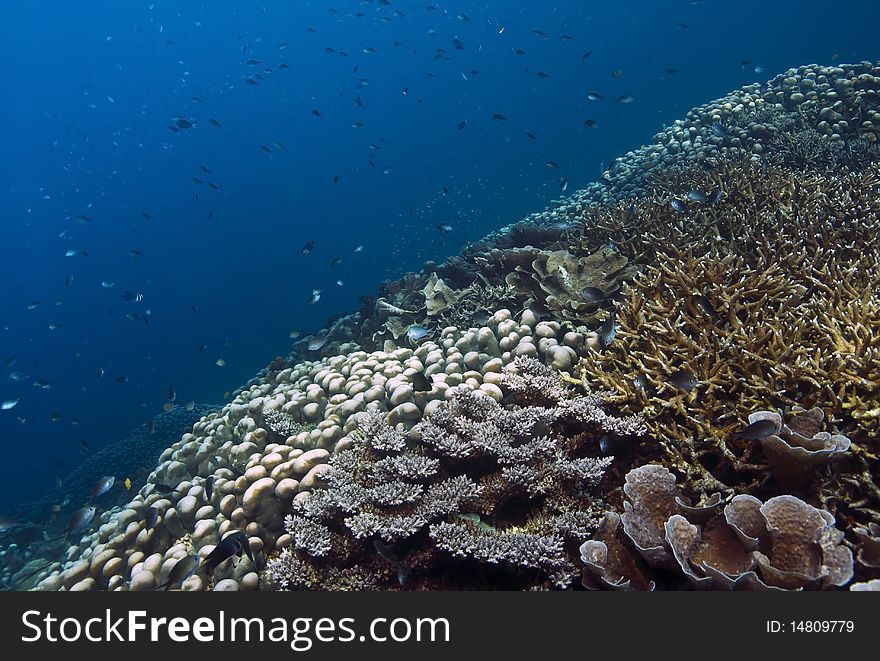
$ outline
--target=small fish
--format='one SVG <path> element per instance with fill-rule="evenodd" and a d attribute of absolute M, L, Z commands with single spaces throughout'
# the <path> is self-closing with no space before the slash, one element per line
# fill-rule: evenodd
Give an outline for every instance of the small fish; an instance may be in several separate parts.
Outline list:
<path fill-rule="evenodd" d="M 458 131 L 459 130 L 463 130 L 467 126 L 468 122 L 466 119 L 461 121 L 457 124 Z"/>
<path fill-rule="evenodd" d="M 711 129 L 713 135 L 720 138 L 725 138 L 729 136 L 728 132 L 722 124 L 715 122 L 717 123 L 712 124 Z"/>
<path fill-rule="evenodd" d="M 694 374 L 685 369 L 681 369 L 676 371 L 668 377 L 666 379 L 667 382 L 686 392 L 690 392 L 698 383 L 698 381 Z"/>
<path fill-rule="evenodd" d="M 130 478 L 126 478 L 124 482 L 124 484 L 126 491 L 130 491 L 132 487 L 132 483 Z"/>
<path fill-rule="evenodd" d="M 595 91 L 591 91 L 587 93 L 587 99 L 591 101 L 599 101 L 605 99 L 602 95 Z"/>
<path fill-rule="evenodd" d="M 492 113 L 491 118 L 495 121 L 499 122 L 508 120 L 508 117 L 500 113 Z"/>
<path fill-rule="evenodd" d="M 707 195 L 699 190 L 695 189 L 687 192 L 686 196 L 689 201 L 700 203 L 707 203 L 708 199 Z"/>
<path fill-rule="evenodd" d="M 196 572 L 200 563 L 200 558 L 196 555 L 188 555 L 176 562 L 168 574 L 168 579 L 164 584 L 157 587 L 157 589 L 164 588 L 165 592 L 172 587 L 181 584 Z"/>
<path fill-rule="evenodd" d="M 422 372 L 417 372 L 412 375 L 411 379 L 413 386 L 413 390 L 416 392 L 427 392 L 432 390 L 433 386 L 431 380 Z"/>
<path fill-rule="evenodd" d="M 169 495 L 175 492 L 175 488 L 170 486 L 161 483 L 154 483 L 153 488 L 155 492 L 165 495 Z"/>
<path fill-rule="evenodd" d="M 552 161 L 547 161 L 545 164 L 548 168 L 558 170 L 560 166 L 555 162 L 551 160 Z"/>
<path fill-rule="evenodd" d="M 63 326 L 62 324 L 55 322 L 50 322 L 48 326 L 49 329 L 53 331 L 58 330 L 60 330 Z"/>
<path fill-rule="evenodd" d="M 652 397 L 656 394 L 656 390 L 650 382 L 645 374 L 641 374 L 633 380 L 633 384 L 647 396 Z"/>
<path fill-rule="evenodd" d="M 598 128 L 599 125 L 598 122 L 592 119 L 587 119 L 583 121 L 583 124 L 588 127 L 593 129 Z"/>
<path fill-rule="evenodd" d="M 603 348 L 611 344 L 616 335 L 616 312 L 613 308 L 608 317 L 600 326 L 596 331 L 599 337 L 600 343 Z"/>
<path fill-rule="evenodd" d="M 581 289 L 580 294 L 581 298 L 587 303 L 602 306 L 607 304 L 609 300 L 607 294 L 601 289 L 596 287 L 588 286 Z"/>
<path fill-rule="evenodd" d="M 148 434 L 153 434 L 155 430 L 155 422 L 153 418 L 149 418 L 146 423 L 147 431 Z"/>
<path fill-rule="evenodd" d="M 195 124 L 195 120 L 191 120 L 183 117 L 177 117 L 173 118 L 174 126 L 180 129 L 188 129 L 192 128 Z"/>
<path fill-rule="evenodd" d="M 110 289 L 116 286 L 116 284 L 117 283 L 104 280 L 101 281 L 101 286 L 106 289 Z"/>
<path fill-rule="evenodd" d="M 144 515 L 145 525 L 147 530 L 152 529 L 156 525 L 159 516 L 159 512 L 157 508 L 152 506 L 147 508 Z"/>
<path fill-rule="evenodd" d="M 0 533 L 6 532 L 12 529 L 23 525 L 21 521 L 16 517 L 1 516 L 0 519 Z"/>
<path fill-rule="evenodd" d="M 212 574 L 215 568 L 226 560 L 234 556 L 240 557 L 244 553 L 255 563 L 247 538 L 242 531 L 236 530 L 226 535 L 204 559 L 202 565 L 210 575 Z"/>
<path fill-rule="evenodd" d="M 205 480 L 204 485 L 205 493 L 207 502 L 210 503 L 212 499 L 214 483 L 215 483 L 215 475 L 211 475 Z"/>
<path fill-rule="evenodd" d="M 602 436 L 599 442 L 600 451 L 606 456 L 613 454 L 614 448 L 613 440 L 606 434 Z"/>
<path fill-rule="evenodd" d="M 402 587 L 405 583 L 407 578 L 411 572 L 411 568 L 400 560 L 393 552 L 393 546 L 384 543 L 374 538 L 373 545 L 380 557 L 397 568 L 397 575 L 399 583 Z"/>
<path fill-rule="evenodd" d="M 453 227 L 450 225 L 446 224 L 442 224 L 440 225 L 436 225 L 436 227 L 441 233 L 445 234 L 449 233 L 453 231 Z"/>
<path fill-rule="evenodd" d="M 87 527 L 93 520 L 97 509 L 93 506 L 85 506 L 75 511 L 72 515 L 67 526 L 67 534 L 79 531 Z"/>
<path fill-rule="evenodd" d="M 629 104 L 634 101 L 634 97 L 630 95 L 622 95 L 615 98 L 615 102 L 623 104 Z"/>
<path fill-rule="evenodd" d="M 9 410 L 15 407 L 19 403 L 21 398 L 16 398 L 3 401 L 0 405 L 0 410 Z"/>
<path fill-rule="evenodd" d="M 90 448 L 89 444 L 86 440 L 81 438 L 80 441 L 80 449 L 82 453 L 85 453 Z"/>
<path fill-rule="evenodd" d="M 337 266 L 342 263 L 342 258 L 340 257 L 336 257 L 331 261 L 330 266 L 331 268 L 335 268 Z"/>
<path fill-rule="evenodd" d="M 362 245 L 357 245 L 352 251 L 356 253 L 361 252 L 364 250 L 364 246 Z"/>
<path fill-rule="evenodd" d="M 140 293 L 129 291 L 123 291 L 121 295 L 121 299 L 126 302 L 138 302 L 143 301 L 144 295 Z"/>
<path fill-rule="evenodd" d="M 430 331 L 430 329 L 417 325 L 413 325 L 408 328 L 406 335 L 407 339 L 413 342 L 423 339 Z"/>
<path fill-rule="evenodd" d="M 301 251 L 302 255 L 307 255 L 311 253 L 315 248 L 315 242 L 312 240 L 308 240 L 304 245 Z"/>
<path fill-rule="evenodd" d="M 91 498 L 94 499 L 108 492 L 115 484 L 115 476 L 105 476 L 98 479 L 94 485 L 91 492 Z"/>
<path fill-rule="evenodd" d="M 307 302 L 307 304 L 315 304 L 320 301 L 322 291 L 320 288 L 312 289 L 312 293 L 310 298 Z"/>
<path fill-rule="evenodd" d="M 677 212 L 682 213 L 686 213 L 688 209 L 686 204 L 681 200 L 677 198 L 673 198 L 670 202 L 670 206 Z"/>
<path fill-rule="evenodd" d="M 567 190 L 568 186 L 568 182 L 567 178 L 563 177 L 561 177 L 559 187 L 560 185 L 560 190 L 561 192 L 565 192 Z"/>
<path fill-rule="evenodd" d="M 709 205 L 713 205 L 720 201 L 722 197 L 722 191 L 720 187 L 716 187 L 707 195 L 706 201 Z"/>
<path fill-rule="evenodd" d="M 213 127 L 218 129 L 222 128 L 221 123 L 217 120 L 213 118 L 209 118 L 209 122 Z"/>
<path fill-rule="evenodd" d="M 177 397 L 177 396 L 176 392 L 172 386 L 168 386 L 167 398 L 169 402 L 175 402 Z"/>
<path fill-rule="evenodd" d="M 750 424 L 744 429 L 734 434 L 733 437 L 745 440 L 761 440 L 778 433 L 780 429 L 776 422 L 770 419 L 762 419 Z"/>
<path fill-rule="evenodd" d="M 194 410 L 195 406 L 195 402 L 196 401 L 192 400 L 188 402 L 187 402 L 184 407 L 186 411 L 190 411 Z"/>
<path fill-rule="evenodd" d="M 21 381 L 27 378 L 27 376 L 25 373 L 16 371 L 9 374 L 9 378 L 15 381 Z"/>
<path fill-rule="evenodd" d="M 716 317 L 718 314 L 708 296 L 695 291 L 695 300 L 703 312 L 710 317 Z"/>
<path fill-rule="evenodd" d="M 164 412 L 168 412 L 173 411 L 176 407 L 176 405 L 172 402 L 165 402 L 162 407 Z"/>
<path fill-rule="evenodd" d="M 226 361 L 222 358 L 218 358 L 215 363 L 218 367 L 223 367 L 226 365 Z"/>

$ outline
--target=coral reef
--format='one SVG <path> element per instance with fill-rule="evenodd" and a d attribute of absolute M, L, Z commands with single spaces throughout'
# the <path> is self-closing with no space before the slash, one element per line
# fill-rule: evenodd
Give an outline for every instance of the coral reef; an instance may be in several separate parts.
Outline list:
<path fill-rule="evenodd" d="M 628 259 L 613 249 L 604 247 L 592 254 L 579 258 L 567 250 L 549 251 L 537 251 L 531 263 L 525 266 L 519 264 L 505 276 L 505 282 L 517 293 L 529 295 L 525 305 L 537 305 L 542 312 L 550 313 L 562 320 L 598 326 L 596 313 L 600 306 L 598 301 L 584 298 L 582 292 L 586 287 L 601 291 L 607 298 L 616 293 L 623 281 L 630 278 L 637 272 L 637 268 L 628 264 Z"/>
<path fill-rule="evenodd" d="M 220 407 L 198 404 L 188 411 L 186 407 L 178 407 L 155 416 L 152 432 L 145 423 L 131 431 L 127 437 L 110 444 L 84 459 L 80 465 L 57 485 L 46 491 L 38 501 L 22 504 L 10 513 L 21 521 L 21 525 L 0 534 L 0 586 L 29 587 L 38 570 L 43 569 L 63 558 L 70 544 L 77 541 L 79 531 L 64 536 L 67 521 L 74 511 L 92 500 L 92 490 L 99 479 L 109 474 L 117 477 L 115 488 L 94 502 L 101 508 L 109 508 L 116 504 L 126 502 L 130 496 L 123 485 L 125 478 L 130 478 L 134 490 L 143 486 L 160 453 L 177 440 L 199 420 L 210 419 Z"/>
<path fill-rule="evenodd" d="M 504 401 L 505 368 L 519 357 L 537 358 L 556 368 L 570 368 L 588 350 L 583 335 L 562 329 L 556 321 L 542 322 L 533 311 L 524 311 L 518 321 L 505 309 L 492 313 L 485 326 L 468 330 L 446 327 L 436 340 L 426 340 L 415 349 L 399 348 L 390 351 L 355 351 L 314 361 L 301 360 L 275 373 L 270 384 L 262 373 L 217 413 L 200 419 L 188 433 L 162 453 L 145 486 L 124 506 L 99 514 L 93 530 L 67 550 L 66 558 L 37 573 L 38 589 L 95 590 L 150 590 L 166 581 L 171 565 L 190 552 L 206 557 L 226 533 L 243 530 L 256 560 L 231 557 L 215 570 L 210 580 L 201 570 L 183 582 L 182 590 L 259 588 L 263 561 L 286 549 L 293 541 L 283 524 L 294 502 L 322 488 L 329 461 L 358 435 L 358 419 L 367 413 L 380 413 L 395 432 L 408 435 L 421 421 L 459 393 L 476 391 L 495 403 Z M 582 412 L 576 404 L 559 424 L 570 425 Z M 582 402 L 583 412 L 591 412 L 599 420 L 597 409 Z M 569 515 L 565 520 L 573 530 L 579 515 Z M 207 478 L 214 477 L 209 500 Z M 418 376 L 426 378 L 429 388 L 425 390 Z"/>
<path fill-rule="evenodd" d="M 763 502 L 750 495 L 737 495 L 723 506 L 718 497 L 698 507 L 690 507 L 677 495 L 674 475 L 660 465 L 648 464 L 629 472 L 626 476 L 624 514 L 608 512 L 600 528 L 600 534 L 580 547 L 584 570 L 583 584 L 590 589 L 654 589 L 657 584 L 667 589 L 679 587 L 683 579 L 694 589 L 749 590 L 795 590 L 840 587 L 849 583 L 853 576 L 853 554 L 842 542 L 844 534 L 836 528 L 834 516 L 791 495 L 780 495 Z"/>
<path fill-rule="evenodd" d="M 124 505 L 101 513 L 91 529 L 52 566 L 27 568 L 43 590 L 148 590 L 162 584 L 180 557 L 209 555 L 226 535 L 239 531 L 249 550 L 184 580 L 183 590 L 514 588 L 876 590 L 880 573 L 880 230 L 880 66 L 865 62 L 835 67 L 804 66 L 694 109 L 643 147 L 615 160 L 599 181 L 461 251 L 362 297 L 359 311 L 331 319 L 326 328 L 295 343 L 290 356 L 274 360 L 215 414 L 204 416 L 163 453 L 143 487 Z"/>
<path fill-rule="evenodd" d="M 518 358 L 511 364 L 503 385 L 515 391 L 521 400 L 541 404 L 505 408 L 480 391 L 461 391 L 435 409 L 406 435 L 392 428 L 377 412 L 358 414 L 358 434 L 334 454 L 322 479 L 327 487 L 293 503 L 293 514 L 286 519 L 285 528 L 292 541 L 266 571 L 283 588 L 365 588 L 364 577 L 373 574 L 372 588 L 390 589 L 397 585 L 413 589 L 481 587 L 491 574 L 494 587 L 535 587 L 547 582 L 560 588 L 569 585 L 577 572 L 566 549 L 593 528 L 596 505 L 588 489 L 598 483 L 612 459 L 589 455 L 598 451 L 597 437 L 605 433 L 628 434 L 644 432 L 640 419 L 615 419 L 602 410 L 601 397 L 592 393 L 577 397 L 553 372 L 532 358 Z M 388 571 L 388 563 L 397 567 L 397 576 Z"/>
<path fill-rule="evenodd" d="M 748 213 L 730 192 L 711 214 L 724 214 L 735 238 L 716 243 L 702 236 L 697 213 L 691 219 L 696 225 L 667 235 L 652 264 L 624 288 L 615 342 L 602 351 L 588 354 L 579 367 L 583 378 L 617 394 L 615 400 L 625 411 L 644 412 L 661 451 L 655 456 L 689 477 L 694 492 L 728 491 L 751 494 L 764 483 L 768 471 L 788 488 L 799 487 L 827 509 L 844 508 L 843 516 L 863 524 L 877 517 L 877 429 L 880 406 L 880 299 L 875 285 L 880 269 L 880 254 L 872 237 L 877 232 L 879 175 L 876 167 L 861 174 L 800 176 L 792 171 L 745 166 L 736 174 L 738 190 L 760 180 L 781 183 L 772 212 L 769 198 Z M 833 425 L 822 443 L 837 444 L 836 433 L 849 437 L 853 443 L 837 470 L 801 471 L 811 484 L 795 486 L 793 476 L 783 476 L 783 444 L 774 440 L 752 441 L 736 437 L 752 413 L 763 410 L 796 412 L 800 409 L 822 408 Z M 830 446 L 821 451 L 817 441 L 800 440 L 794 444 L 824 456 L 844 454 Z M 683 373 L 694 377 L 693 388 L 681 388 L 676 377 Z"/>

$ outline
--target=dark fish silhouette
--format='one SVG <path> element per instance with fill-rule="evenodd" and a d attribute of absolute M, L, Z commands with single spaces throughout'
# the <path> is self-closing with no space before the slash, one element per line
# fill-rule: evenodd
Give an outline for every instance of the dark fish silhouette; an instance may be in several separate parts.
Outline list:
<path fill-rule="evenodd" d="M 146 529 L 152 529 L 156 524 L 158 520 L 159 515 L 159 511 L 156 507 L 150 506 L 145 512 L 144 518 L 145 522 Z"/>
<path fill-rule="evenodd" d="M 616 335 L 616 310 L 612 309 L 608 317 L 597 330 L 597 332 L 602 348 L 607 347 L 614 339 Z"/>
<path fill-rule="evenodd" d="M 682 369 L 676 371 L 666 379 L 667 382 L 684 391 L 689 392 L 696 386 L 698 382 L 695 376 L 687 370 Z"/>
<path fill-rule="evenodd" d="M 167 591 L 173 586 L 181 584 L 188 578 L 194 574 L 199 566 L 200 560 L 198 556 L 194 555 L 189 555 L 177 561 L 170 571 L 168 576 L 168 580 L 162 585 L 158 586 L 159 589 L 163 588 Z"/>
<path fill-rule="evenodd" d="M 419 392 L 424 392 L 431 391 L 433 387 L 431 381 L 425 376 L 423 372 L 417 372 L 412 375 L 412 382 L 414 391 Z"/>
<path fill-rule="evenodd" d="M 682 213 L 687 213 L 687 205 L 681 200 L 677 198 L 673 198 L 670 202 L 670 206 L 677 212 Z"/>
<path fill-rule="evenodd" d="M 734 437 L 745 440 L 761 440 L 779 432 L 780 428 L 774 420 L 770 419 L 760 419 L 749 425 L 744 429 L 734 434 Z"/>
<path fill-rule="evenodd" d="M 240 531 L 235 531 L 226 535 L 220 542 L 205 558 L 202 565 L 210 575 L 213 573 L 214 569 L 226 560 L 234 556 L 241 557 L 244 553 L 256 567 L 256 562 L 247 539 L 244 533 Z"/>

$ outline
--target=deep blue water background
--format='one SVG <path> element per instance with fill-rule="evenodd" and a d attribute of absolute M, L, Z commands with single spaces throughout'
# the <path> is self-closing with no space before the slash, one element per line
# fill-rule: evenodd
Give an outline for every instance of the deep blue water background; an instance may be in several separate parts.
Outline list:
<path fill-rule="evenodd" d="M 497 227 L 513 222 L 559 196 L 560 175 L 569 179 L 569 192 L 598 177 L 599 164 L 649 141 L 653 133 L 691 109 L 746 83 L 765 80 L 793 65 L 877 59 L 878 2 L 655 0 L 524 2 L 420 2 L 243 2 L 1 0 L 0 5 L 0 60 L 2 67 L 0 195 L 0 360 L 15 359 L 0 375 L 0 401 L 20 397 L 17 407 L 0 413 L 0 512 L 13 503 L 33 498 L 81 462 L 80 438 L 95 451 L 161 411 L 170 384 L 180 401 L 218 402 L 277 355 L 287 355 L 290 331 L 320 328 L 335 313 L 356 308 L 358 297 L 430 259 L 438 262 Z M 177 115 L 197 120 L 193 128 L 173 133 L 166 128 Z M 142 302 L 122 302 L 122 290 L 144 293 Z M 324 289 L 318 304 L 307 305 L 313 288 Z M 585 100 L 589 89 L 605 95 L 603 102 Z M 309 256 L 300 252 L 308 239 L 317 245 Z M 453 232 L 442 236 L 435 225 L 452 224 Z M 193 176 L 216 184 L 218 191 L 192 181 Z M 50 390 L 32 386 L 37 378 L 51 382 Z M 619 95 L 633 95 L 632 104 L 614 103 Z M 595 130 L 581 124 L 588 117 L 600 123 Z M 19 382 L 6 377 L 15 371 L 28 375 Z"/>

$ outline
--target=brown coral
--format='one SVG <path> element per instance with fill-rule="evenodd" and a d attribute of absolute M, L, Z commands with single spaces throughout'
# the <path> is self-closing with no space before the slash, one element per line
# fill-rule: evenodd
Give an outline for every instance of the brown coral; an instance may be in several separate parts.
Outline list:
<path fill-rule="evenodd" d="M 614 538 L 617 514 L 608 513 L 599 530 L 601 537 L 584 543 L 581 547 L 582 560 L 587 568 L 585 575 L 594 576 L 610 589 L 621 589 L 637 583 L 643 589 L 653 589 L 650 573 L 639 564 L 639 556 L 653 568 L 677 569 L 690 585 L 697 589 L 781 589 L 792 590 L 843 587 L 853 578 L 853 553 L 842 543 L 843 533 L 834 527 L 835 519 L 829 512 L 818 509 L 793 496 L 777 496 L 764 502 L 747 495 L 736 496 L 720 511 L 714 506 L 689 510 L 677 496 L 675 476 L 660 465 L 647 465 L 631 471 L 626 478 L 623 528 L 625 539 Z M 585 580 L 585 585 L 592 587 L 591 580 Z"/>
<path fill-rule="evenodd" d="M 624 255 L 609 247 L 604 247 L 586 256 L 577 256 L 567 250 L 539 251 L 528 265 L 518 264 L 505 278 L 505 282 L 518 293 L 530 295 L 542 310 L 550 312 L 561 319 L 597 325 L 599 304 L 593 300 L 585 299 L 581 293 L 587 287 L 597 289 L 610 296 L 617 292 L 622 282 L 633 276 L 637 269 Z"/>

